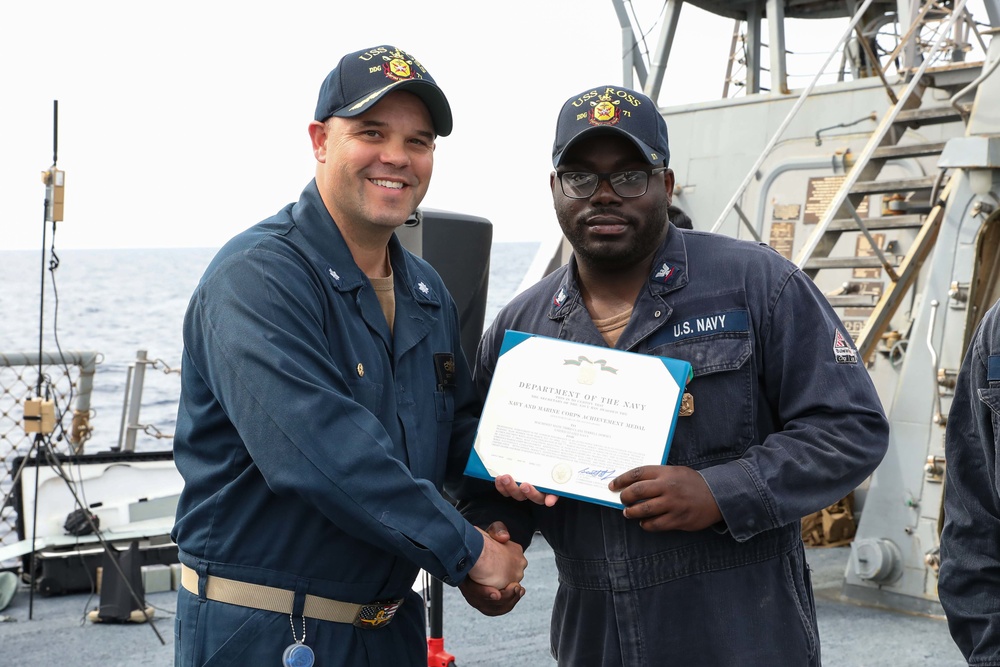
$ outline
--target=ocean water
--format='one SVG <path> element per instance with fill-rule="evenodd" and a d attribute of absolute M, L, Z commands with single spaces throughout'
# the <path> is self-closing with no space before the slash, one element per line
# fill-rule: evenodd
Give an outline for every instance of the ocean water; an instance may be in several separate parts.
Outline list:
<path fill-rule="evenodd" d="M 158 362 L 147 370 L 139 421 L 167 435 L 173 432 L 180 385 L 178 374 L 164 371 L 179 369 L 182 349 L 181 325 L 189 297 L 217 249 L 57 250 L 58 267 L 53 274 L 45 270 L 45 316 L 41 329 L 44 350 L 55 352 L 58 345 L 64 351 L 96 351 L 102 355 L 95 377 L 91 402 L 93 435 L 84 451 L 91 453 L 117 447 L 128 368 L 139 350 L 147 350 L 147 358 Z M 40 298 L 42 255 L 41 251 L 0 251 L 0 315 L 0 353 L 24 352 L 36 355 L 39 348 Z M 497 243 L 492 248 L 486 322 L 491 322 L 499 309 L 513 295 L 533 258 L 537 243 Z M 169 449 L 171 440 L 139 432 L 136 443 L 138 452 Z M 23 382 L 33 386 L 38 371 L 25 368 Z"/>

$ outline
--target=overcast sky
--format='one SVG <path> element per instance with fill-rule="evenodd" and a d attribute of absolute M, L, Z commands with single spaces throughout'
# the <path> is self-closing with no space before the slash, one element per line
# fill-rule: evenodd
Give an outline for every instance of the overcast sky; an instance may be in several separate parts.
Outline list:
<path fill-rule="evenodd" d="M 0 249 L 38 249 L 41 243 L 44 190 L 39 174 L 52 163 L 52 102 L 59 99 L 59 167 L 66 171 L 65 220 L 57 227 L 58 248 L 214 247 L 298 197 L 315 170 L 307 130 L 321 80 L 344 53 L 385 43 L 401 47 L 421 60 L 449 96 L 455 118 L 454 133 L 438 141 L 434 177 L 423 206 L 482 216 L 493 222 L 495 241 L 533 241 L 555 228 L 548 183 L 552 139 L 557 112 L 563 100 L 595 85 L 623 83 L 621 33 L 611 0 L 509 0 L 504 3 L 383 1 L 375 3 L 290 0 L 275 3 L 195 2 L 152 3 L 128 1 L 11 0 L 0 7 Z M 660 106 L 720 97 L 733 22 L 685 5 Z M 657 35 L 662 0 L 635 0 L 642 28 Z M 829 29 L 832 44 L 844 28 Z"/>

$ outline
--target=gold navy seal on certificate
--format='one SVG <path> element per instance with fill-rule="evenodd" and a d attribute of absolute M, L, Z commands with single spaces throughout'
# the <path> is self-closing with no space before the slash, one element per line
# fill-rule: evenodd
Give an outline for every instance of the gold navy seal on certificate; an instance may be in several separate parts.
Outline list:
<path fill-rule="evenodd" d="M 666 464 L 684 389 L 692 374 L 689 362 L 550 338 L 507 330 L 487 397 L 472 452 L 465 470 L 466 475 L 491 480 L 502 474 L 510 474 L 517 482 L 527 482 L 545 492 L 620 508 L 618 494 L 607 489 L 611 479 L 637 466 Z"/>

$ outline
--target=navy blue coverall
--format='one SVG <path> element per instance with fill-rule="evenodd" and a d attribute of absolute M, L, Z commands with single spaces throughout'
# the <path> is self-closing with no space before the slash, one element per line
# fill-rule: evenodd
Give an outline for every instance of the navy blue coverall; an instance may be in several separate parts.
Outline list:
<path fill-rule="evenodd" d="M 482 537 L 439 492 L 447 474 L 461 475 L 475 431 L 480 405 L 461 346 L 457 308 L 436 271 L 391 238 L 389 251 L 395 286 L 395 322 L 392 334 L 370 282 L 359 269 L 312 181 L 297 202 L 234 238 L 217 254 L 194 293 L 185 318 L 181 397 L 174 446 L 176 464 L 185 481 L 173 534 L 182 562 L 200 573 L 271 586 L 356 604 L 405 597 L 391 624 L 375 630 L 310 618 L 305 619 L 306 644 L 315 650 L 319 665 L 427 665 L 424 604 L 411 588 L 420 567 L 453 585 L 462 581 L 482 551 Z M 180 590 L 176 623 L 177 665 L 280 665 L 284 648 L 302 636 L 303 618 L 212 601 Z M 453 380 L 436 373 L 434 354 L 449 355 L 455 361 Z"/>
<path fill-rule="evenodd" d="M 957 382 L 947 422 L 945 443 L 946 481 L 944 492 L 945 519 L 941 537 L 941 561 L 938 584 L 939 598 L 947 617 L 950 633 L 970 665 L 1000 666 L 1000 470 L 998 466 L 998 434 L 1000 430 L 1000 306 L 994 305 L 984 316 L 967 351 Z"/>
<path fill-rule="evenodd" d="M 887 449 L 888 427 L 877 392 L 841 323 L 811 279 L 767 246 L 671 226 L 616 348 L 690 361 L 695 375 L 686 389 L 694 398 L 694 414 L 679 418 L 667 463 L 692 467 L 704 477 L 724 517 L 723 523 L 698 532 L 646 532 L 619 510 L 562 497 L 552 509 L 502 498 L 491 486 L 466 481 L 459 506 L 470 520 L 480 525 L 503 519 L 514 540 L 526 545 L 537 528 L 554 549 L 560 584 L 552 613 L 551 652 L 561 665 L 576 667 L 618 665 L 819 666 L 820 650 L 813 597 L 800 532 L 800 518 L 845 497 L 875 469 Z M 507 328 L 606 347 L 582 300 L 574 258 L 510 302 L 497 317 L 481 342 L 475 373 L 481 392 L 486 393 Z"/>

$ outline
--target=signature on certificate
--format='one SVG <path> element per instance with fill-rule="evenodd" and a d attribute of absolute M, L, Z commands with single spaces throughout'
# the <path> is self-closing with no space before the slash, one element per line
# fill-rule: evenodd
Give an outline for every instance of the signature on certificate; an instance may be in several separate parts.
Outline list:
<path fill-rule="evenodd" d="M 588 468 L 590 467 L 581 469 L 578 474 L 581 475 L 590 476 L 596 479 L 602 480 L 607 480 L 616 476 L 616 469 L 606 469 Z"/>

